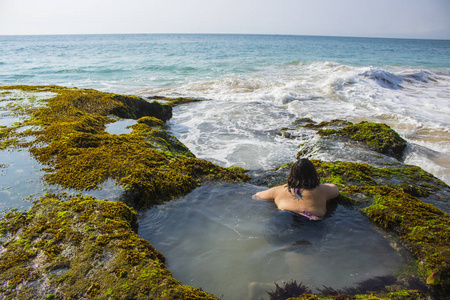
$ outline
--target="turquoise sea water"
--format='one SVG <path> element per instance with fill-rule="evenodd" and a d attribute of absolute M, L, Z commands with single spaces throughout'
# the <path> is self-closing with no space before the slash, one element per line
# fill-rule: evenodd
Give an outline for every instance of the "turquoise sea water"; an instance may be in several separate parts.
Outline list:
<path fill-rule="evenodd" d="M 450 67 L 450 40 L 418 40 L 338 37 L 256 35 L 155 35 L 78 35 L 44 36 L 0 36 L 0 84 L 24 83 L 29 84 L 54 84 L 71 85 L 123 92 L 138 88 L 173 87 L 189 82 L 216 78 L 232 74 L 249 74 L 269 68 L 324 61 L 354 66 L 372 66 L 376 67 L 397 66 L 438 69 L 447 74 Z"/>

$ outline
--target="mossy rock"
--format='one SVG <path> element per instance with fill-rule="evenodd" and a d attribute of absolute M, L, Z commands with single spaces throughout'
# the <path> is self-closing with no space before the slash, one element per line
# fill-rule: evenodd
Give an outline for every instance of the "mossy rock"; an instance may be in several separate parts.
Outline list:
<path fill-rule="evenodd" d="M 142 123 L 147 125 L 151 127 L 160 127 L 164 126 L 164 122 L 161 120 L 157 118 L 148 116 L 144 116 L 146 117 L 139 118 L 137 121 L 138 123 Z"/>
<path fill-rule="evenodd" d="M 147 98 L 147 99 L 152 100 L 161 101 L 168 105 L 172 107 L 179 105 L 191 103 L 196 102 L 201 102 L 206 100 L 204 100 L 195 98 L 183 97 L 177 97 L 173 98 L 160 96 L 152 96 Z"/>
<path fill-rule="evenodd" d="M 450 292 L 450 216 L 442 211 L 431 205 L 423 202 L 402 191 L 386 187 L 379 188 L 363 188 L 362 192 L 367 193 L 374 198 L 373 204 L 367 208 L 363 209 L 363 213 L 367 215 L 375 224 L 388 231 L 396 233 L 400 240 L 410 251 L 414 257 L 420 261 L 419 266 L 426 277 L 433 273 L 438 274 L 440 280 L 431 283 L 437 286 L 445 294 Z"/>
<path fill-rule="evenodd" d="M 13 211 L 6 214 L 0 222 L 1 244 L 3 250 L 0 255 L 0 296 L 4 299 L 97 299 L 216 299 L 215 297 L 193 287 L 184 285 L 174 279 L 164 264 L 165 258 L 151 245 L 136 234 L 137 214 L 123 203 L 97 200 L 91 197 L 71 197 L 64 195 L 50 195 L 40 199 L 28 212 Z"/>
<path fill-rule="evenodd" d="M 157 102 L 148 102 L 138 97 L 104 93 L 98 91 L 52 86 L 13 86 L 1 88 L 7 90 L 17 89 L 29 92 L 55 92 L 56 96 L 41 101 L 45 104 L 34 108 L 30 111 L 30 119 L 16 127 L 0 129 L 0 139 L 18 147 L 30 147 L 30 151 L 37 160 L 48 166 L 44 178 L 48 183 L 57 184 L 65 188 L 80 190 L 96 189 L 108 179 L 112 179 L 126 190 L 126 198 L 136 207 L 154 204 L 184 195 L 194 189 L 204 179 L 243 181 L 248 179 L 243 169 L 223 168 L 196 158 L 183 144 L 164 130 L 164 121 L 171 117 L 171 107 Z M 109 115 L 138 119 L 136 124 L 131 126 L 133 131 L 129 134 L 116 135 L 105 132 L 105 125 L 114 121 Z M 28 125 L 35 129 L 19 132 L 15 129 Z M 30 142 L 21 142 L 22 137 L 33 136 L 34 140 Z"/>
<path fill-rule="evenodd" d="M 144 116 L 153 116 L 165 121 L 172 117 L 172 111 L 170 107 L 162 105 L 155 101 L 149 102 L 139 97 L 128 95 L 122 95 L 102 92 L 92 89 L 84 89 L 70 88 L 52 85 L 50 86 L 38 86 L 17 85 L 13 86 L 1 86 L 0 90 L 20 90 L 26 92 L 51 92 L 58 95 L 47 100 L 50 107 L 59 111 L 48 115 L 48 118 L 59 116 L 64 118 L 73 113 L 77 112 L 77 110 L 94 114 L 106 115 L 111 114 L 123 118 L 137 119 Z M 40 112 L 48 112 L 45 108 Z"/>
<path fill-rule="evenodd" d="M 379 168 L 374 167 L 367 164 L 340 161 L 328 162 L 317 160 L 312 160 L 316 167 L 323 181 L 337 184 L 344 188 L 351 186 L 387 186 L 401 190 L 415 197 L 426 197 L 434 193 L 443 189 L 449 189 L 448 185 L 431 174 L 416 166 L 403 164 L 394 165 L 389 167 Z"/>
<path fill-rule="evenodd" d="M 311 160 L 316 167 L 322 182 L 337 184 L 342 191 L 348 190 L 350 195 L 356 197 L 358 196 L 351 193 L 352 187 L 365 186 L 387 186 L 401 190 L 415 197 L 426 197 L 442 190 L 450 191 L 450 187 L 445 183 L 419 167 L 400 163 L 389 167 L 379 168 L 374 167 L 367 164 L 351 162 L 337 161 L 324 161 L 312 159 Z M 265 171 L 252 171 L 248 174 L 252 177 L 251 182 L 256 185 L 260 185 L 272 187 L 286 183 L 286 179 L 289 173 L 292 163 L 288 163 L 273 170 Z"/>
<path fill-rule="evenodd" d="M 304 128 L 313 129 L 332 128 L 339 128 L 351 125 L 353 125 L 353 123 L 345 120 L 337 119 L 333 119 L 335 120 L 327 121 L 323 121 L 318 124 L 314 122 L 306 122 L 308 123 L 301 126 Z M 310 119 L 300 119 L 295 122 L 297 122 L 302 120 L 306 121 Z"/>
<path fill-rule="evenodd" d="M 400 160 L 407 145 L 406 141 L 400 137 L 397 133 L 384 123 L 378 123 L 362 122 L 354 125 L 349 125 L 341 129 L 326 129 L 318 131 L 318 135 L 325 136 L 335 135 L 346 136 L 352 140 L 366 143 L 371 149 L 380 153 L 392 156 Z"/>

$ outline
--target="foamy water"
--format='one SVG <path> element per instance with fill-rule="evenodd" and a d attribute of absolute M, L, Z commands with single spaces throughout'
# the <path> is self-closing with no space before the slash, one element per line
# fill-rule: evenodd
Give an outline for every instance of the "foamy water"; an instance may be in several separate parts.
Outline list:
<path fill-rule="evenodd" d="M 259 168 L 270 168 L 295 159 L 298 145 L 304 140 L 300 137 L 296 140 L 283 139 L 276 134 L 280 128 L 289 126 L 298 118 L 310 118 L 317 122 L 342 119 L 354 122 L 367 121 L 386 123 L 400 134 L 410 145 L 404 159 L 406 163 L 417 165 L 450 184 L 450 75 L 445 73 L 392 67 L 389 71 L 377 68 L 349 66 L 325 62 L 282 66 L 254 74 L 190 83 L 177 88 L 146 90 L 145 94 L 163 94 L 169 96 L 188 96 L 212 100 L 175 108 L 173 117 L 169 124 L 170 130 L 198 156 L 227 166 L 236 165 L 252 169 Z M 324 159 L 332 159 L 332 153 L 320 155 Z"/>

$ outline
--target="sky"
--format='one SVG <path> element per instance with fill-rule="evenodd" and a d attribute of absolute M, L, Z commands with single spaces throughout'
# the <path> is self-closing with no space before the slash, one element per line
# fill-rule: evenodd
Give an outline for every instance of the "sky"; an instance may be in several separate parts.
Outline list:
<path fill-rule="evenodd" d="M 155 33 L 219 33 L 242 34 L 272 34 L 342 36 L 408 38 L 450 39 L 450 0 L 0 0 L 0 35 L 69 34 Z"/>

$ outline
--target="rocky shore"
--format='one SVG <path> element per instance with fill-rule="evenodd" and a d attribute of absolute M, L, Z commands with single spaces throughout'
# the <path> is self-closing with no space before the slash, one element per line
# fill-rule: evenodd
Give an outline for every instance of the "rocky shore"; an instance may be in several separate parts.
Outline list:
<path fill-rule="evenodd" d="M 103 182 L 112 179 L 125 190 L 119 202 L 100 200 L 88 196 L 60 194 L 43 196 L 28 212 L 12 210 L 0 220 L 0 295 L 6 299 L 215 299 L 216 297 L 175 280 L 165 266 L 164 255 L 137 235 L 137 215 L 135 210 L 171 200 L 189 193 L 205 180 L 250 181 L 259 185 L 271 186 L 284 182 L 289 165 L 270 171 L 250 171 L 239 168 L 224 168 L 197 158 L 180 142 L 164 130 L 164 122 L 172 117 L 172 106 L 199 100 L 186 98 L 172 99 L 158 98 L 151 102 L 138 97 L 104 93 L 98 91 L 54 86 L 11 86 L 0 88 L 0 95 L 5 97 L 14 91 L 33 94 L 45 93 L 50 96 L 38 101 L 16 102 L 11 99 L 7 109 L 28 117 L 24 121 L 0 128 L 0 149 L 13 148 L 28 148 L 33 157 L 46 166 L 45 182 L 80 191 L 98 189 Z M 323 180 L 337 184 L 342 192 L 338 203 L 354 206 L 381 228 L 398 238 L 416 260 L 416 270 L 400 275 L 395 282 L 371 295 L 359 295 L 357 299 L 409 299 L 438 298 L 450 293 L 450 219 L 447 208 L 450 195 L 450 187 L 418 167 L 405 165 L 400 160 L 407 143 L 385 124 L 371 123 L 353 124 L 340 120 L 319 124 L 300 119 L 298 125 L 315 129 L 324 139 L 343 138 L 355 143 L 362 143 L 384 155 L 392 156 L 397 162 L 380 169 L 363 163 L 314 161 Z M 105 131 L 106 125 L 122 118 L 137 120 L 129 134 L 111 134 Z M 279 298 L 274 294 L 271 299 L 320 299 L 342 299 L 343 290 L 321 295 L 288 295 L 279 290 Z M 280 133 L 289 138 L 289 128 L 280 129 Z M 421 291 L 415 290 L 412 280 Z"/>

